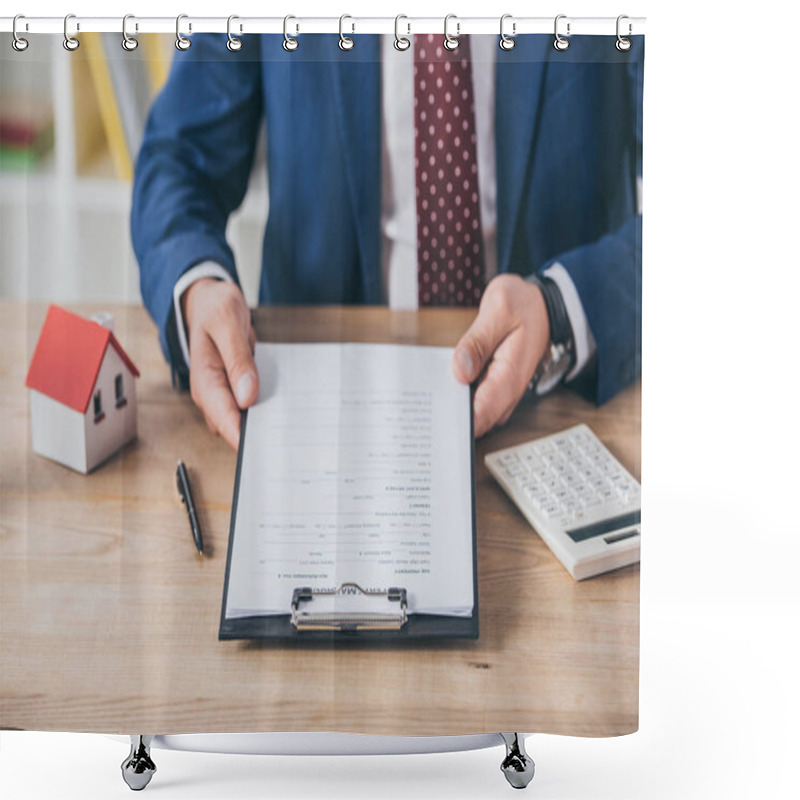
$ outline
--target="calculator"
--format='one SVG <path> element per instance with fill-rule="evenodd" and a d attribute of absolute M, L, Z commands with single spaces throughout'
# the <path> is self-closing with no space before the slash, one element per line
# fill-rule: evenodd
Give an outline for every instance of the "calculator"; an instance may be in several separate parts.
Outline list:
<path fill-rule="evenodd" d="M 587 425 L 580 424 L 555 434 L 485 455 L 485 465 L 554 554 L 575 579 L 580 580 L 640 561 L 641 523 L 641 486 L 608 450 Z"/>

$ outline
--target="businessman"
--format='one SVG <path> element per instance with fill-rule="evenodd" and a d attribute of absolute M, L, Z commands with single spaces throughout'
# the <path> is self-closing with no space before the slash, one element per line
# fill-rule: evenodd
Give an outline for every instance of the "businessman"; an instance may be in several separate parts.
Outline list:
<path fill-rule="evenodd" d="M 211 430 L 237 446 L 240 411 L 256 401 L 259 383 L 252 356 L 255 337 L 225 234 L 227 219 L 245 194 L 261 125 L 265 120 L 270 207 L 262 249 L 261 303 L 388 303 L 397 308 L 480 304 L 476 318 L 455 349 L 452 368 L 460 382 L 478 382 L 474 398 L 476 436 L 506 421 L 528 388 L 541 395 L 562 381 L 574 382 L 598 402 L 604 402 L 640 372 L 641 230 L 638 194 L 641 162 L 641 40 L 627 53 L 618 53 L 608 37 L 576 37 L 567 52 L 554 51 L 551 36 L 520 36 L 513 52 L 499 51 L 496 36 L 462 37 L 458 51 L 447 53 L 439 36 L 416 35 L 411 53 L 394 51 L 391 37 L 360 36 L 349 53 L 338 49 L 338 37 L 306 36 L 297 52 L 285 53 L 279 36 L 247 37 L 242 52 L 229 54 L 221 36 L 198 35 L 189 51 L 177 54 L 168 83 L 151 110 L 136 169 L 131 233 L 140 268 L 143 299 L 159 327 L 161 344 L 179 382 L 189 387 Z"/>

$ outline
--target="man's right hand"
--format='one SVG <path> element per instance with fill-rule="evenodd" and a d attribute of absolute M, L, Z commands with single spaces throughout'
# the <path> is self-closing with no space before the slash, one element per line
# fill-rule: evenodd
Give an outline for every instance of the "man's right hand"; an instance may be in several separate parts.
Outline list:
<path fill-rule="evenodd" d="M 188 334 L 191 364 L 190 373 L 191 398 L 203 413 L 209 429 L 214 433 L 219 433 L 234 449 L 238 448 L 240 429 L 240 411 L 252 405 L 258 397 L 258 375 L 253 356 L 255 337 L 249 309 L 240 288 L 235 284 L 210 278 L 202 278 L 191 285 L 182 296 L 182 307 Z"/>

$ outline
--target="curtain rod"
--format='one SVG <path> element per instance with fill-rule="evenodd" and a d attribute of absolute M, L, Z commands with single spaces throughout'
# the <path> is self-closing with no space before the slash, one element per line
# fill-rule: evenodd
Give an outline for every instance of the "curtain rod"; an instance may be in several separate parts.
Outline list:
<path fill-rule="evenodd" d="M 232 17 L 231 32 L 238 36 L 249 34 L 284 34 L 286 24 L 290 35 L 307 33 L 352 34 L 394 34 L 396 25 L 401 36 L 417 33 L 444 33 L 445 21 L 440 17 L 402 17 L 396 22 L 395 17 L 357 17 L 346 15 L 341 23 L 339 17 L 317 17 L 291 16 L 285 24 L 284 17 Z M 617 17 L 572 17 L 559 14 L 558 29 L 561 35 L 615 35 L 617 31 Z M 453 35 L 480 34 L 500 34 L 500 17 L 461 17 L 450 15 L 447 30 Z M 516 17 L 505 15 L 503 30 L 508 35 L 555 33 L 555 17 Z M 68 22 L 69 34 L 105 32 L 122 32 L 122 17 L 84 17 L 70 15 Z M 129 35 L 148 33 L 176 33 L 176 17 L 139 17 L 128 15 L 126 30 Z M 181 14 L 180 31 L 183 36 L 193 33 L 227 33 L 229 17 L 200 17 Z M 65 17 L 19 17 L 16 29 L 18 34 L 64 34 Z M 645 17 L 624 17 L 621 22 L 620 34 L 624 36 L 645 34 Z M 14 17 L 0 17 L 0 32 L 12 33 Z"/>

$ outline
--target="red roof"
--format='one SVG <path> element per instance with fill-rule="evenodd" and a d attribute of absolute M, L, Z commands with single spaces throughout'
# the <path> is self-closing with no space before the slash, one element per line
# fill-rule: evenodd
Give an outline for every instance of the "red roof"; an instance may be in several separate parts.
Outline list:
<path fill-rule="evenodd" d="M 50 397 L 81 413 L 86 412 L 107 346 L 110 342 L 132 374 L 139 378 L 139 372 L 111 331 L 95 322 L 72 313 L 52 304 L 48 310 L 25 382 L 26 386 Z"/>

